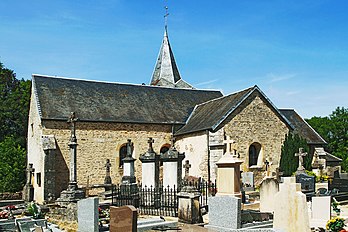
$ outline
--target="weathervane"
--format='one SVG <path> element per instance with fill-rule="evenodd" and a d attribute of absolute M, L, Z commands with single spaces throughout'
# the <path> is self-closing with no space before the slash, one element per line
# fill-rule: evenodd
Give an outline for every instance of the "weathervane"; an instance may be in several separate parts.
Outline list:
<path fill-rule="evenodd" d="M 164 14 L 165 22 L 165 28 L 167 31 L 167 22 L 169 14 L 168 12 L 168 8 L 167 4 L 166 4 L 164 8 L 165 8 L 165 16 Z M 167 3 L 167 2 L 166 0 L 165 3 Z"/>

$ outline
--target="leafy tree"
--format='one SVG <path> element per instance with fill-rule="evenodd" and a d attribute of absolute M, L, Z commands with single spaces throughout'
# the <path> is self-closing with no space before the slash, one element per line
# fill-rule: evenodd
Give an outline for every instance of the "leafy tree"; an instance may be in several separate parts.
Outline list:
<path fill-rule="evenodd" d="M 30 97 L 30 92 L 31 82 L 28 80 L 20 80 L 16 79 L 16 75 L 12 70 L 5 68 L 0 61 L 0 141 L 2 141 L 8 136 L 13 136 L 15 140 L 19 142 L 22 147 L 26 147 L 26 138 L 28 123 L 28 117 Z"/>
<path fill-rule="evenodd" d="M 348 108 L 341 107 L 337 107 L 328 117 L 312 117 L 311 119 L 307 119 L 307 122 L 326 140 L 328 144 L 326 148 L 329 152 L 338 157 L 342 158 L 343 162 L 342 161 L 342 166 L 345 171 L 348 171 Z"/>
<path fill-rule="evenodd" d="M 20 146 L 14 137 L 10 136 L 5 138 L 0 144 L 0 192 L 13 192 L 20 191 L 23 187 L 25 183 L 26 152 L 25 149 Z"/>
<path fill-rule="evenodd" d="M 31 82 L 28 80 L 17 80 L 15 74 L 12 70 L 5 68 L 0 61 L 0 192 L 7 191 L 16 191 L 21 190 L 25 181 L 26 147 L 26 139 L 28 123 L 28 117 L 30 97 L 30 92 Z"/>
<path fill-rule="evenodd" d="M 284 142 L 282 146 L 281 153 L 280 168 L 283 172 L 284 177 L 285 176 L 290 176 L 297 170 L 299 162 L 299 158 L 295 156 L 296 155 L 294 154 L 299 152 L 299 148 L 304 148 L 304 151 L 308 153 L 308 146 L 306 140 L 302 138 L 298 135 L 297 134 L 289 133 L 286 137 Z M 304 157 L 304 166 L 307 170 L 311 170 L 311 158 L 308 154 L 308 156 Z"/>

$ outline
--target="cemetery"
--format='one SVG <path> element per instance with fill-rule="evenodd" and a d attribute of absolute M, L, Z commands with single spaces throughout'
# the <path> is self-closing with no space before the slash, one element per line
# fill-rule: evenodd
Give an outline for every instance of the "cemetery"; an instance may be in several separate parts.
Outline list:
<path fill-rule="evenodd" d="M 135 160 L 132 156 L 132 141 L 127 139 L 127 154 L 124 159 L 124 173 L 121 184 L 113 184 L 110 177 L 110 160 L 106 160 L 104 183 L 80 188 L 77 182 L 76 169 L 77 143 L 74 113 L 69 119 L 72 124 L 69 146 L 71 158 L 70 171 L 70 180 L 68 188 L 62 192 L 60 197 L 42 205 L 34 204 L 31 177 L 34 168 L 29 164 L 27 170 L 27 182 L 23 192 L 23 200 L 18 196 L 7 196 L 10 200 L 2 200 L 0 231 L 86 231 L 165 231 L 170 230 L 193 231 L 336 231 L 335 227 L 342 229 L 345 225 L 345 218 L 348 218 L 348 209 L 344 205 L 348 203 L 347 179 L 331 176 L 326 183 L 316 183 L 315 177 L 307 174 L 303 164 L 303 158 L 307 155 L 302 148 L 293 156 L 298 157 L 299 162 L 297 170 L 293 177 L 282 177 L 279 171 L 273 176 L 268 169 L 268 160 L 265 161 L 265 176 L 259 186 L 254 186 L 253 173 L 241 172 L 240 167 L 243 161 L 239 158 L 236 152 L 232 151 L 230 142 L 226 144 L 226 152 L 217 163 L 217 178 L 215 183 L 210 183 L 202 179 L 190 176 L 190 170 L 191 166 L 189 162 L 182 163 L 186 155 L 177 151 L 174 137 L 170 148 L 163 154 L 157 154 L 153 148 L 154 139 L 148 138 L 148 149 L 139 158 L 143 166 L 143 182 L 139 183 L 135 176 Z"/>
<path fill-rule="evenodd" d="M 22 182 L 17 184 L 24 190 L 14 193 L 0 192 L 0 232 L 141 232 L 145 231 L 228 232 L 248 231 L 255 232 L 348 232 L 348 174 L 344 172 L 346 161 L 325 151 L 328 144 L 314 128 L 293 109 L 278 109 L 257 85 L 225 95 L 219 90 L 197 89 L 181 78 L 169 41 L 167 24 L 168 10 L 166 6 L 164 35 L 150 83 L 135 84 L 95 81 L 36 74 L 32 75 L 31 86 L 28 85 L 28 112 L 23 144 L 27 144 L 27 149 L 19 150 L 23 153 Z M 270 83 L 292 79 L 288 77 L 273 78 Z M 16 128 L 9 122 L 10 128 Z M 348 147 L 339 147 L 342 151 Z M 10 171 L 4 175 L 11 175 Z"/>

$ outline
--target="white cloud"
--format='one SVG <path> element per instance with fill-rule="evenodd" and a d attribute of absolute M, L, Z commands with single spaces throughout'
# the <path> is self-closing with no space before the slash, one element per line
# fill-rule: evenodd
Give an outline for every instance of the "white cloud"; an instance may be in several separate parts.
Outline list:
<path fill-rule="evenodd" d="M 270 73 L 266 75 L 267 78 L 267 80 L 268 78 L 270 83 L 279 82 L 292 79 L 293 78 L 297 76 L 297 74 L 280 74 L 280 75 L 278 74 Z"/>

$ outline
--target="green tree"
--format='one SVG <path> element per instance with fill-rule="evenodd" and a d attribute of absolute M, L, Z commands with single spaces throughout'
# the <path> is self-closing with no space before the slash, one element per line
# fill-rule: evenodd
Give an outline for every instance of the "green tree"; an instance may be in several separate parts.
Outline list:
<path fill-rule="evenodd" d="M 307 122 L 326 140 L 328 144 L 327 144 L 326 148 L 329 152 L 338 157 L 342 158 L 343 162 L 342 163 L 342 168 L 346 171 L 348 171 L 348 108 L 341 107 L 337 107 L 328 117 L 312 117 L 311 119 L 307 119 Z"/>
<path fill-rule="evenodd" d="M 22 147 L 26 147 L 26 138 L 28 123 L 28 115 L 29 109 L 30 95 L 31 81 L 27 80 L 20 80 L 16 79 L 16 75 L 12 70 L 5 68 L 0 61 L 0 141 L 2 141 L 8 136 L 12 136 Z"/>
<path fill-rule="evenodd" d="M 304 148 L 304 151 L 308 153 L 308 146 L 306 140 L 302 138 L 298 135 L 297 134 L 289 133 L 286 137 L 284 142 L 282 146 L 281 153 L 280 168 L 283 172 L 284 177 L 285 176 L 290 176 L 297 170 L 299 162 L 299 158 L 295 156 L 296 155 L 294 154 L 299 152 L 299 148 Z M 304 166 L 307 170 L 311 170 L 311 157 L 307 155 L 304 159 Z"/>
<path fill-rule="evenodd" d="M 20 146 L 14 137 L 10 136 L 5 138 L 4 140 L 0 142 L 0 185 L 0 192 L 14 192 L 22 190 L 25 183 L 26 152 L 25 149 Z"/>
<path fill-rule="evenodd" d="M 25 182 L 26 150 L 26 139 L 28 123 L 28 118 L 31 82 L 28 80 L 18 80 L 13 70 L 5 68 L 0 61 L 0 192 L 11 191 L 9 192 L 21 190 Z"/>

